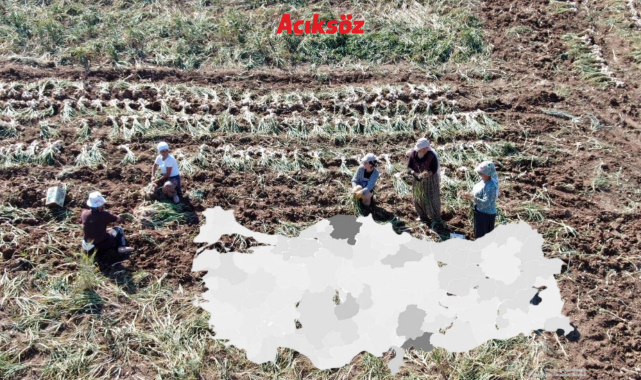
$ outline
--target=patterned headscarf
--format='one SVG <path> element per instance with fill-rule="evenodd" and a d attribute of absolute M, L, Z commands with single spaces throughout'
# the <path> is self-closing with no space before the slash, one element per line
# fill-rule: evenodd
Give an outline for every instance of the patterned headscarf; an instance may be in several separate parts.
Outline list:
<path fill-rule="evenodd" d="M 490 161 L 484 161 L 476 167 L 476 171 L 481 174 L 490 176 L 492 181 L 496 186 L 496 194 L 498 197 L 499 191 L 499 186 L 498 175 L 494 164 Z"/>

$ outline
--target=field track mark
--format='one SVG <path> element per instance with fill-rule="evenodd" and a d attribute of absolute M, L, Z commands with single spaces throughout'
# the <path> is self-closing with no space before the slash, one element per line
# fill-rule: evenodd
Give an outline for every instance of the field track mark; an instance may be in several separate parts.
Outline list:
<path fill-rule="evenodd" d="M 277 70 L 261 70 L 249 71 L 226 69 L 190 71 L 160 68 L 114 69 L 104 68 L 87 71 L 78 67 L 67 67 L 41 68 L 18 64 L 6 60 L 0 62 L 0 80 L 9 81 L 32 81 L 49 78 L 92 81 L 143 80 L 168 83 L 189 83 L 207 85 L 217 84 L 260 85 L 276 85 L 281 86 L 307 84 L 313 85 L 366 84 L 405 82 L 411 80 L 434 81 L 418 73 L 410 73 L 411 67 L 401 65 L 377 68 L 376 71 L 362 70 L 333 69 L 329 68 L 323 71 L 313 72 L 307 69 L 301 69 L 289 71 Z"/>

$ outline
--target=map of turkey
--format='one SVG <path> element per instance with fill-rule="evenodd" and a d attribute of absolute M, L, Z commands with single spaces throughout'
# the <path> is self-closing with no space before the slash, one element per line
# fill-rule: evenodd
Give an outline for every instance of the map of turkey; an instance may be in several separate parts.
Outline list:
<path fill-rule="evenodd" d="M 197 243 L 216 243 L 222 236 L 235 234 L 254 238 L 261 246 L 251 248 L 252 254 L 233 252 L 222 254 L 215 250 L 203 250 L 194 260 L 193 271 L 208 271 L 204 278 L 207 289 L 199 305 L 211 314 L 210 323 L 218 338 L 246 351 L 248 359 L 260 364 L 275 359 L 277 347 L 291 348 L 305 355 L 320 369 L 342 367 L 364 350 L 377 356 L 393 347 L 397 356 L 388 364 L 392 373 L 398 372 L 405 350 L 411 347 L 428 351 L 437 346 L 452 352 L 466 352 L 491 339 L 506 339 L 539 329 L 569 333 L 574 329 L 562 312 L 563 303 L 554 275 L 560 273 L 562 260 L 544 258 L 542 250 L 543 237 L 525 223 L 503 225 L 477 241 L 454 239 L 438 243 L 418 239 L 406 234 L 396 235 L 391 226 L 374 222 L 371 217 L 337 216 L 316 223 L 293 238 L 254 232 L 236 222 L 233 211 L 218 207 L 205 211 L 206 222 L 195 239 Z"/>

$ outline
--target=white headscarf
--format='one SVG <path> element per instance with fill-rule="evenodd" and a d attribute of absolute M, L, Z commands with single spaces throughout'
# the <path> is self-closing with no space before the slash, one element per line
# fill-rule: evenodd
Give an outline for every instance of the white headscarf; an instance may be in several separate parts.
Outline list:
<path fill-rule="evenodd" d="M 429 150 L 433 153 L 436 158 L 437 162 L 437 166 L 436 173 L 440 176 L 441 174 L 440 161 L 436 152 L 431 146 L 430 141 L 426 138 L 420 138 L 416 143 L 414 149 L 414 151 L 418 151 L 425 148 L 429 148 Z"/>
<path fill-rule="evenodd" d="M 169 149 L 169 147 L 168 143 L 164 142 L 161 142 L 157 145 L 157 149 L 159 153 L 166 149 Z"/>

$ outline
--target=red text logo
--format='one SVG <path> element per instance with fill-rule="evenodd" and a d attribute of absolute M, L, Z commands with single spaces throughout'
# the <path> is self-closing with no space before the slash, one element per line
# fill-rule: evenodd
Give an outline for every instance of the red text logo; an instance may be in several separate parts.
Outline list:
<path fill-rule="evenodd" d="M 276 34 L 286 33 L 301 36 L 304 34 L 334 34 L 337 32 L 341 34 L 363 34 L 363 28 L 365 21 L 359 20 L 352 20 L 352 15 L 340 15 L 341 21 L 335 20 L 328 20 L 330 21 L 320 20 L 319 14 L 313 14 L 313 21 L 298 20 L 292 23 L 290 14 L 283 14 Z"/>

